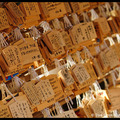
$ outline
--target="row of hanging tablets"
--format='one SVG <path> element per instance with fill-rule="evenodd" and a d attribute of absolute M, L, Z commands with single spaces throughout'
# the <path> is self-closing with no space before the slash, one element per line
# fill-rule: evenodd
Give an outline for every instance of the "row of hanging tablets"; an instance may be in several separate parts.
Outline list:
<path fill-rule="evenodd" d="M 61 84 L 58 81 L 56 75 L 48 75 L 46 78 L 49 77 L 46 80 L 43 76 L 44 80 L 35 78 L 36 74 L 37 75 L 33 69 L 31 69 L 31 74 L 33 75 L 34 80 L 27 82 L 26 82 L 22 80 L 16 76 L 12 79 L 12 83 L 5 85 L 5 83 L 2 83 L 0 87 L 2 95 L 2 99 L 0 102 L 1 109 L 0 110 L 0 117 L 11 118 L 11 117 L 16 118 L 24 118 L 33 117 L 33 114 L 37 112 L 41 112 L 42 116 L 42 117 L 49 118 L 55 117 L 60 118 L 71 118 L 84 117 L 93 118 L 102 117 L 100 118 L 107 117 L 119 117 L 119 108 L 120 110 L 119 101 L 119 95 L 120 85 L 115 85 L 115 77 L 113 74 L 112 77 L 114 76 L 113 81 L 114 87 L 112 87 L 108 89 L 108 83 L 107 85 L 105 78 L 104 80 L 106 88 L 106 90 L 102 90 L 98 82 L 94 81 L 89 87 L 89 89 L 85 92 L 83 92 L 83 97 L 81 98 L 79 94 L 75 95 L 74 93 L 70 93 L 72 94 L 76 97 L 77 108 L 79 111 L 79 113 L 75 112 L 74 108 L 71 106 L 74 104 L 70 96 L 66 93 L 64 93 L 68 95 L 66 97 L 62 92 L 63 92 L 63 90 L 62 86 L 60 87 Z M 68 109 L 66 112 L 62 107 L 60 99 L 62 100 L 64 99 L 66 104 L 67 104 Z M 63 98 L 61 98 L 61 96 L 57 95 L 61 93 Z M 70 89 L 66 91 L 70 92 L 71 89 Z M 49 104 L 48 104 L 49 99 L 51 103 Z M 61 76 L 65 79 L 67 78 L 65 77 Z M 69 75 L 65 74 L 70 77 L 70 73 Z M 41 117 L 40 113 L 39 116 L 37 117 Z M 35 80 L 37 81 L 37 85 L 36 82 L 34 81 Z"/>
<path fill-rule="evenodd" d="M 102 50 L 101 50 L 97 53 L 100 57 L 100 53 L 104 52 L 104 57 L 98 60 L 104 65 L 103 70 L 104 71 L 108 64 L 110 68 L 108 72 L 102 72 L 100 69 L 100 65 L 97 65 L 95 59 L 86 47 L 84 47 L 85 57 L 84 61 L 81 56 L 79 51 L 78 50 L 76 54 L 78 57 L 78 63 L 75 62 L 70 55 L 67 55 L 67 64 L 61 65 L 61 63 L 56 58 L 55 61 L 56 69 L 53 71 L 48 71 L 46 66 L 44 65 L 40 66 L 44 68 L 44 74 L 40 75 L 39 77 L 33 68 L 32 68 L 28 70 L 31 77 L 30 81 L 27 82 L 22 80 L 16 76 L 12 79 L 12 82 L 4 84 L 5 83 L 1 84 L 2 98 L 1 104 L 3 109 L 4 109 L 2 113 L 1 111 L 1 117 L 6 116 L 5 111 L 10 111 L 6 113 L 11 113 L 13 118 L 14 117 L 32 117 L 32 112 L 42 111 L 45 117 L 77 117 L 73 110 L 72 106 L 70 105 L 69 100 L 73 105 L 71 98 L 69 96 L 73 94 L 76 98 L 76 94 L 77 96 L 78 106 L 81 112 L 82 108 L 83 109 L 84 113 L 79 113 L 84 115 L 82 116 L 91 117 L 108 117 L 110 113 L 114 115 L 112 116 L 118 117 L 118 114 L 113 110 L 119 109 L 119 103 L 116 102 L 119 101 L 119 92 L 114 91 L 120 88 L 118 84 L 116 87 L 116 79 L 120 80 L 119 79 L 119 67 L 116 65 L 119 65 L 119 56 L 116 54 L 111 57 L 107 56 L 108 52 L 116 49 L 115 45 L 120 45 L 118 44 L 120 43 L 114 44 L 114 40 L 110 37 L 106 39 L 110 41 L 110 47 L 108 47 L 106 42 L 104 42 L 105 44 L 101 46 Z M 105 76 L 104 77 L 102 76 L 104 80 L 106 89 L 107 91 L 101 89 L 97 80 L 98 79 L 92 65 L 94 65 L 95 69 L 99 71 L 99 72 L 97 72 L 100 76 L 100 72 L 104 74 L 109 72 L 111 81 L 115 88 L 108 88 L 108 85 L 106 81 Z M 56 103 L 56 104 L 64 98 L 66 102 L 69 110 L 71 110 L 67 113 L 68 112 L 62 110 L 60 106 L 59 107 L 60 110 L 58 110 L 53 115 L 51 111 L 48 107 Z M 82 100 L 82 102 L 78 94 L 82 94 L 83 92 L 85 95 Z M 118 62 L 108 62 L 112 59 Z M 117 35 L 116 39 L 120 40 L 119 35 Z M 83 91 L 85 87 L 88 87 L 88 89 L 84 91 Z M 10 95 L 7 99 L 6 96 L 4 92 L 6 92 L 7 96 Z M 14 99 L 9 98 L 11 95 Z M 107 65 L 104 61 L 108 61 Z M 108 103 L 109 101 L 111 104 L 110 106 Z M 25 112 L 23 112 L 24 107 L 25 108 Z M 113 112 L 111 112 L 107 110 L 111 110 Z M 12 117 L 9 114 L 8 117 Z M 101 106 L 101 102 L 102 104 L 102 109 Z M 12 95 L 15 94 L 15 96 Z M 57 107 L 54 108 L 57 109 Z M 112 51 L 110 54 L 111 55 Z M 115 53 L 117 52 L 112 52 Z"/>
<path fill-rule="evenodd" d="M 119 97 L 119 95 L 113 93 L 117 93 L 114 90 L 119 89 L 119 85 L 114 89 L 115 88 L 108 89 L 108 83 L 107 85 L 105 78 L 104 80 L 105 74 L 106 73 L 110 73 L 111 77 L 109 78 L 113 81 L 112 83 L 115 87 L 116 79 L 116 75 L 119 79 L 119 51 L 119 34 L 115 34 L 115 36 L 105 38 L 103 44 L 100 45 L 95 48 L 95 52 L 96 56 L 94 58 L 91 54 L 87 48 L 88 47 L 82 46 L 84 55 L 80 54 L 80 51 L 78 51 L 74 54 L 70 56 L 67 51 L 67 62 L 66 66 L 62 66 L 56 58 L 55 60 L 54 58 L 57 69 L 52 73 L 58 73 L 58 76 L 57 75 L 49 75 L 49 73 L 44 65 L 43 66 L 44 70 L 46 71 L 43 78 L 36 78 L 37 75 L 33 69 L 32 67 L 30 71 L 29 69 L 30 75 L 32 75 L 34 79 L 30 78 L 32 82 L 27 82 L 20 80 L 16 77 L 12 79 L 16 80 L 14 82 L 13 80 L 11 85 L 6 83 L 8 85 L 9 91 L 7 88 L 5 84 L 1 84 L 2 95 L 4 100 L 1 103 L 3 110 L 3 114 L 1 111 L 1 116 L 7 116 L 6 111 L 8 111 L 7 113 L 9 114 L 8 117 L 21 117 L 32 117 L 32 115 L 31 108 L 37 107 L 36 108 L 38 111 L 44 108 L 45 103 L 51 101 L 49 100 L 53 100 L 50 104 L 55 103 L 59 106 L 59 110 L 55 107 L 57 111 L 57 115 L 56 117 L 77 117 L 71 109 L 70 103 L 68 101 L 68 97 L 70 101 L 69 93 L 70 95 L 75 93 L 75 95 L 83 93 L 83 88 L 87 86 L 92 86 L 93 82 L 95 85 L 94 86 L 98 84 L 94 83 L 98 78 L 98 76 L 101 80 L 103 77 L 106 87 L 106 88 L 109 92 L 111 90 L 109 97 L 110 100 L 112 104 L 110 107 L 111 110 L 114 110 L 119 109 L 119 103 L 113 101 L 119 101 L 119 98 L 114 98 L 116 97 L 115 96 Z M 90 93 L 85 93 L 86 94 L 83 98 L 83 102 L 80 106 L 81 110 L 83 107 L 84 115 L 87 117 L 105 117 L 109 115 L 108 112 L 106 104 L 107 100 L 103 98 L 105 98 L 105 96 L 102 98 L 95 94 L 98 94 L 102 95 L 98 92 L 94 91 L 94 89 L 90 89 Z M 60 100 L 62 95 L 64 100 L 65 99 L 69 109 L 68 113 L 64 110 L 64 115 L 60 106 L 56 102 Z M 47 108 L 42 111 L 45 117 L 55 117 L 50 110 Z M 4 92 L 5 90 L 7 95 L 11 94 L 10 95 L 15 99 L 9 100 L 11 99 L 5 100 L 5 96 Z M 14 97 L 12 94 L 17 92 L 19 90 L 22 92 L 19 92 L 19 96 Z M 117 111 L 112 111 L 112 113 L 114 117 L 118 116 Z M 99 106 L 102 102 L 103 107 Z M 16 51 L 18 49 L 16 48 L 12 48 Z M 12 69 L 12 66 L 16 63 L 10 65 Z M 88 98 L 87 94 L 91 95 Z M 78 100 L 80 104 L 80 97 Z M 18 36 L 21 37 L 19 32 Z M 15 84 L 17 84 L 16 87 L 15 89 Z M 94 94 L 96 96 L 93 96 L 93 92 Z M 27 56 L 26 58 L 23 58 L 26 60 Z M 95 72 L 97 72 L 97 76 L 96 74 Z M 109 42 L 106 41 L 108 40 Z M 31 46 L 33 45 L 28 45 Z M 3 54 L 5 53 L 4 51 Z M 59 76 L 60 80 L 58 77 Z M 91 99 L 94 98 L 93 100 Z M 99 110 L 97 109 L 100 108 Z"/>
<path fill-rule="evenodd" d="M 104 38 L 108 36 L 108 35 L 111 36 L 111 34 L 119 33 L 119 12 L 119 7 L 117 3 L 114 3 L 114 10 L 111 10 L 112 9 L 109 5 L 109 3 L 106 3 L 107 13 L 110 20 L 107 20 L 105 17 L 105 12 L 101 12 L 103 13 L 100 18 L 93 8 L 90 10 L 91 14 L 91 22 L 86 12 L 82 13 L 82 14 L 84 18 L 84 22 L 80 23 L 78 16 L 74 13 L 71 14 L 73 23 L 72 24 L 66 15 L 63 18 L 63 23 L 58 20 L 57 18 L 52 21 L 52 25 L 54 26 L 54 29 L 50 28 L 51 24 L 50 24 L 45 21 L 41 21 L 40 25 L 43 29 L 43 30 L 42 34 L 35 26 L 30 27 L 30 32 L 27 32 L 25 37 L 25 39 L 21 33 L 19 28 L 15 28 L 11 33 L 11 37 L 6 35 L 8 40 L 6 41 L 4 37 L 3 38 L 4 32 L 0 34 L 1 36 L 1 43 L 0 41 L 1 48 L 1 52 L 0 59 L 1 57 L 1 62 L 0 62 L 3 73 L 7 75 L 13 74 L 19 72 L 24 71 L 24 70 L 23 66 L 27 65 L 35 61 L 41 60 L 44 61 L 49 64 L 54 61 L 55 57 L 59 59 L 65 57 L 68 50 L 70 51 L 68 52 L 74 52 L 78 50 L 83 46 L 91 47 L 91 51 L 94 51 L 94 45 L 99 44 L 99 43 L 95 41 L 99 39 L 102 43 L 104 39 Z M 114 12 L 116 17 L 113 17 L 114 14 L 110 14 Z M 37 43 L 33 40 L 37 39 Z M 14 57 L 9 57 L 11 55 Z"/>
<path fill-rule="evenodd" d="M 39 22 L 43 20 L 51 20 L 55 18 L 59 18 L 65 16 L 63 15 L 68 14 L 74 12 L 84 12 L 82 11 L 89 9 L 87 10 L 97 7 L 97 5 L 101 5 L 101 3 L 101 2 L 67 2 L 18 2 L 20 3 L 14 2 L 5 2 L 3 3 L 2 4 L 2 8 L 0 8 L 1 19 L 0 20 L 1 21 L 0 26 L 0 30 L 3 30 L 9 28 L 10 28 L 11 30 L 12 26 L 17 26 L 21 24 L 23 25 L 20 27 L 24 28 L 24 27 L 28 28 L 34 25 L 39 25 Z M 104 3 L 104 2 L 102 3 L 103 5 Z"/>

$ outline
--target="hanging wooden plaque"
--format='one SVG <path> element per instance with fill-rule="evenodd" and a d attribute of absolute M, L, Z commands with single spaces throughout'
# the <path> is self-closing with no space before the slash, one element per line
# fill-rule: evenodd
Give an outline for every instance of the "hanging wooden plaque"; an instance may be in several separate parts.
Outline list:
<path fill-rule="evenodd" d="M 0 8 L 0 31 L 10 27 L 8 20 L 8 18 L 6 12 L 4 8 Z"/>
<path fill-rule="evenodd" d="M 78 44 L 85 41 L 90 40 L 97 38 L 96 32 L 95 31 L 94 26 L 92 22 L 87 22 L 85 23 L 81 23 L 74 26 L 73 27 L 73 28 L 69 30 L 69 35 L 71 36 L 72 40 L 72 41 L 74 44 Z"/>
<path fill-rule="evenodd" d="M 21 101 L 17 101 L 9 105 L 10 110 L 12 114 L 13 118 L 32 118 L 33 117 L 31 112 L 29 108 L 29 104 L 28 106 L 27 101 L 23 100 Z"/>
<path fill-rule="evenodd" d="M 57 18 L 63 17 L 64 15 L 65 14 L 69 12 L 71 12 L 70 6 L 69 6 L 68 2 L 64 3 L 65 2 L 39 2 L 40 10 L 41 8 L 41 13 L 44 19 L 45 17 L 47 20 L 51 20 Z"/>
<path fill-rule="evenodd" d="M 71 6 L 73 10 L 73 12 L 77 13 L 76 12 L 79 14 L 88 9 L 89 7 L 90 9 L 90 3 L 88 2 L 70 2 Z"/>
<path fill-rule="evenodd" d="M 67 68 L 62 68 L 64 69 L 61 69 L 58 73 L 59 76 L 63 82 L 65 86 L 66 87 L 70 85 L 74 84 L 75 80 L 74 82 L 74 79 L 69 72 Z"/>
<path fill-rule="evenodd" d="M 15 45 L 19 48 L 23 62 L 23 65 L 25 65 L 33 62 L 38 60 L 42 59 L 42 56 L 39 50 L 37 42 L 34 41 L 33 38 L 25 38 L 25 41 L 22 39 L 15 43 L 13 44 Z"/>
<path fill-rule="evenodd" d="M 19 5 L 24 9 L 22 9 L 24 12 L 26 16 L 33 16 L 41 14 L 40 11 L 39 7 L 37 2 L 23 2 Z"/>
<path fill-rule="evenodd" d="M 49 80 L 45 79 L 46 80 L 42 80 L 38 82 L 35 86 L 37 90 L 37 92 L 38 90 L 41 95 L 41 99 L 42 101 L 43 102 L 49 99 L 49 98 L 54 96 L 54 92 L 50 83 Z"/>
<path fill-rule="evenodd" d="M 12 118 L 11 112 L 10 111 L 7 105 L 4 105 L 2 101 L 0 101 L 0 118 Z"/>
<path fill-rule="evenodd" d="M 23 63 L 22 57 L 20 53 L 20 50 L 16 47 L 18 46 L 11 45 L 13 46 L 9 46 L 2 50 L 2 56 L 6 63 L 5 66 L 8 72 L 12 74 L 20 71 L 18 70 L 21 70 L 23 65 L 22 63 Z"/>
<path fill-rule="evenodd" d="M 32 105 L 35 106 L 40 104 L 41 97 L 41 93 L 40 95 L 36 88 L 33 82 L 31 81 L 25 83 L 24 84 L 21 88 L 21 89 L 25 94 Z"/>

